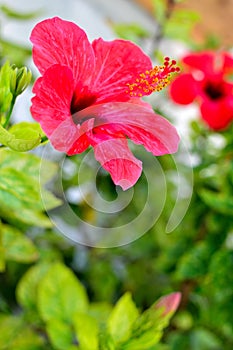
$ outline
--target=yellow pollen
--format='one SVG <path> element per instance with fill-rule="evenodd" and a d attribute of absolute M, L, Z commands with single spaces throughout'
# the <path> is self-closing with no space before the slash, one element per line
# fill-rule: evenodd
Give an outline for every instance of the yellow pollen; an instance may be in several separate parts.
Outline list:
<path fill-rule="evenodd" d="M 126 91 L 130 96 L 135 97 L 141 97 L 146 95 L 150 95 L 151 93 L 156 91 L 160 91 L 164 88 L 169 84 L 170 80 L 171 73 L 178 72 L 181 70 L 176 66 L 176 61 L 174 60 L 170 61 L 171 58 L 165 57 L 164 64 L 160 66 L 155 66 L 152 70 L 147 70 L 143 73 L 139 74 L 138 78 L 136 78 L 135 82 L 126 84 L 128 89 Z"/>

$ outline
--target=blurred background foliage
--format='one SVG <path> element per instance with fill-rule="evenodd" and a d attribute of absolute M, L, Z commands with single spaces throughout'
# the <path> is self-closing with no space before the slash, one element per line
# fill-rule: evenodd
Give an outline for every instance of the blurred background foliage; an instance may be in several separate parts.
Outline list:
<path fill-rule="evenodd" d="M 166 227 L 176 200 L 176 182 L 173 175 L 177 173 L 177 161 L 182 171 L 182 175 L 190 186 L 190 165 L 180 157 L 175 160 L 169 155 L 157 158 L 165 176 L 167 189 L 165 205 L 156 223 L 141 237 L 129 244 L 109 249 L 89 247 L 74 243 L 59 233 L 45 214 L 38 183 L 40 157 L 32 153 L 19 153 L 0 147 L 0 270 L 0 350 L 74 349 L 93 350 L 97 349 L 142 350 L 230 350 L 233 346 L 233 279 L 232 275 L 233 259 L 233 164 L 232 160 L 233 140 L 232 126 L 220 133 L 208 130 L 198 119 L 198 114 L 197 119 L 189 123 L 189 153 L 192 159 L 193 193 L 187 212 L 180 224 L 170 234 L 166 233 Z M 183 40 L 190 50 L 221 47 L 221 41 L 208 37 L 201 45 L 190 38 L 194 23 L 202 20 L 198 13 L 183 9 L 176 10 L 174 5 L 179 1 L 153 0 L 155 24 L 155 32 L 152 57 L 161 58 L 160 45 L 162 39 Z M 104 215 L 78 199 L 69 201 L 73 211 L 82 219 L 94 225 L 101 223 L 106 227 L 118 226 L 137 216 L 146 201 L 148 188 L 147 178 L 143 175 L 135 187 L 133 199 L 121 215 Z M 151 328 L 147 330 L 149 339 L 154 339 L 154 343 L 137 336 L 137 347 L 133 341 L 132 324 L 137 317 L 141 334 L 146 323 L 145 319 L 140 319 L 136 304 L 141 313 L 152 305 L 159 297 L 179 290 L 182 294 L 181 306 L 162 335 L 162 331 L 168 324 L 168 318 L 162 321 L 161 314 L 154 314 Z M 95 200 L 90 184 L 97 166 L 94 162 L 86 168 L 85 179 L 77 180 L 77 171 L 86 154 L 67 158 L 64 164 L 63 185 L 68 198 L 70 189 L 85 187 L 89 197 Z M 0 61 L 2 66 L 6 59 L 20 67 L 26 64 L 31 55 L 30 50 L 15 43 L 6 42 L 0 36 Z M 151 34 L 136 24 L 118 24 L 113 25 L 117 35 L 140 43 L 151 38 Z M 103 171 L 98 171 L 97 188 L 105 200 L 114 200 L 118 195 L 108 175 Z M 56 196 L 46 189 L 47 206 L 51 209 L 57 207 L 60 203 L 55 179 L 51 187 Z M 1 5 L 1 15 L 24 21 L 37 13 L 19 14 Z M 51 180 L 57 172 L 57 164 L 47 161 L 46 167 L 47 171 L 43 176 L 44 182 Z M 150 165 L 153 157 L 136 146 L 135 153 Z M 159 204 L 164 195 L 155 190 L 154 202 Z M 103 338 L 97 342 L 98 327 L 105 330 Z M 159 175 L 150 173 L 155 183 L 160 183 Z M 75 309 L 81 316 L 82 322 L 74 315 Z M 128 321 L 122 322 L 124 314 L 128 315 Z M 165 114 L 163 110 L 154 105 L 158 112 Z M 167 96 L 163 93 L 161 98 L 166 102 Z M 149 165 L 146 171 L 152 172 Z"/>

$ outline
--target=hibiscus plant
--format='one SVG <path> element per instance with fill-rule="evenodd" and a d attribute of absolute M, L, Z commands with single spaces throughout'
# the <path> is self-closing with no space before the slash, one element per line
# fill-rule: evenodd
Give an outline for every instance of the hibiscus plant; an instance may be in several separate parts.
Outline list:
<path fill-rule="evenodd" d="M 59 17 L 46 18 L 35 25 L 30 34 L 31 49 L 0 38 L 0 345 L 0 350 L 205 350 L 232 349 L 233 343 L 232 241 L 233 183 L 232 149 L 233 113 L 233 56 L 228 49 L 203 46 L 198 51 L 190 38 L 193 25 L 198 19 L 198 14 L 178 8 L 176 0 L 154 0 L 156 36 L 135 24 L 113 26 L 123 38 L 107 41 L 101 38 L 90 41 L 86 32 L 75 23 Z M 161 51 L 163 38 L 184 40 L 187 45 L 186 53 L 174 60 Z M 30 109 L 32 119 L 26 120 L 18 113 L 17 104 L 27 89 L 32 91 Z M 18 13 L 3 5 L 0 9 L 3 16 L 20 21 L 33 18 L 37 13 Z M 152 42 L 151 55 L 146 54 L 139 45 L 143 40 Z M 32 74 L 26 63 L 31 56 L 37 73 Z M 190 104 L 195 111 L 195 116 L 188 121 L 189 108 Z"/>

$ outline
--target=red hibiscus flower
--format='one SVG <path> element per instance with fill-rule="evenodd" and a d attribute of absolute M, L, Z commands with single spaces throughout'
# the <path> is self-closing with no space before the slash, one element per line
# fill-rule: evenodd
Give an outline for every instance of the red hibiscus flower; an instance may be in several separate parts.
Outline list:
<path fill-rule="evenodd" d="M 166 58 L 163 66 L 157 66 L 153 68 L 150 58 L 143 53 L 141 49 L 131 42 L 122 40 L 105 41 L 100 38 L 90 43 L 84 31 L 75 24 L 56 17 L 45 20 L 36 25 L 31 34 L 31 40 L 33 44 L 33 59 L 42 76 L 36 81 L 32 91 L 36 94 L 32 99 L 31 114 L 37 120 L 55 148 L 70 155 L 82 152 L 93 145 L 95 157 L 110 174 L 115 184 L 120 185 L 124 190 L 134 185 L 142 172 L 142 162 L 135 158 L 128 147 L 127 138 L 131 139 L 134 143 L 143 145 L 146 149 L 156 155 L 176 152 L 178 146 L 179 138 L 175 129 L 167 120 L 154 113 L 151 107 L 140 99 L 143 95 L 147 95 L 156 90 L 161 90 L 168 82 L 170 73 L 178 70 L 175 66 L 175 61 L 170 61 Z"/>
<path fill-rule="evenodd" d="M 199 103 L 201 115 L 206 124 L 211 128 L 215 130 L 220 130 L 225 128 L 230 124 L 233 119 L 233 83 L 229 81 L 228 77 L 233 71 L 233 59 L 228 53 L 201 52 L 203 53 L 196 53 L 185 56 L 182 60 L 184 64 L 184 73 L 182 74 L 174 80 L 170 87 L 170 94 L 172 99 L 177 103 L 185 105 L 191 103 L 195 100 Z"/>

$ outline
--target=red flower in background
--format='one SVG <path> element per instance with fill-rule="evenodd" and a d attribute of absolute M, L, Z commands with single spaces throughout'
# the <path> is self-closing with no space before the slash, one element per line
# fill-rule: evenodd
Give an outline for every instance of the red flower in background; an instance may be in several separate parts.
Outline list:
<path fill-rule="evenodd" d="M 36 25 L 31 34 L 31 40 L 33 44 L 33 59 L 42 76 L 36 82 L 33 88 L 35 95 L 32 100 L 31 114 L 38 121 L 53 145 L 55 149 L 71 155 L 83 152 L 90 144 L 94 149 L 95 157 L 110 174 L 115 184 L 120 185 L 124 190 L 135 184 L 141 173 L 142 168 L 141 161 L 135 158 L 128 147 L 127 137 L 137 144 L 141 144 L 149 151 L 156 155 L 176 152 L 178 146 L 179 138 L 175 129 L 166 119 L 154 113 L 150 105 L 142 101 L 141 97 L 166 86 L 171 73 L 178 70 L 175 66 L 175 61 L 170 61 L 166 58 L 163 66 L 157 66 L 153 68 L 150 58 L 142 52 L 140 48 L 128 41 L 121 40 L 105 41 L 100 38 L 90 43 L 84 31 L 75 24 L 56 17 L 51 19 L 45 20 Z"/>
<path fill-rule="evenodd" d="M 203 53 L 196 53 L 185 56 L 182 60 L 184 64 L 184 73 L 177 77 L 170 86 L 170 94 L 172 99 L 177 103 L 185 105 L 192 103 L 195 99 L 199 104 L 202 118 L 209 126 L 211 128 L 215 130 L 220 130 L 225 128 L 230 124 L 233 119 L 233 83 L 229 81 L 228 75 L 233 72 L 233 59 L 228 53 L 201 52 Z"/>

